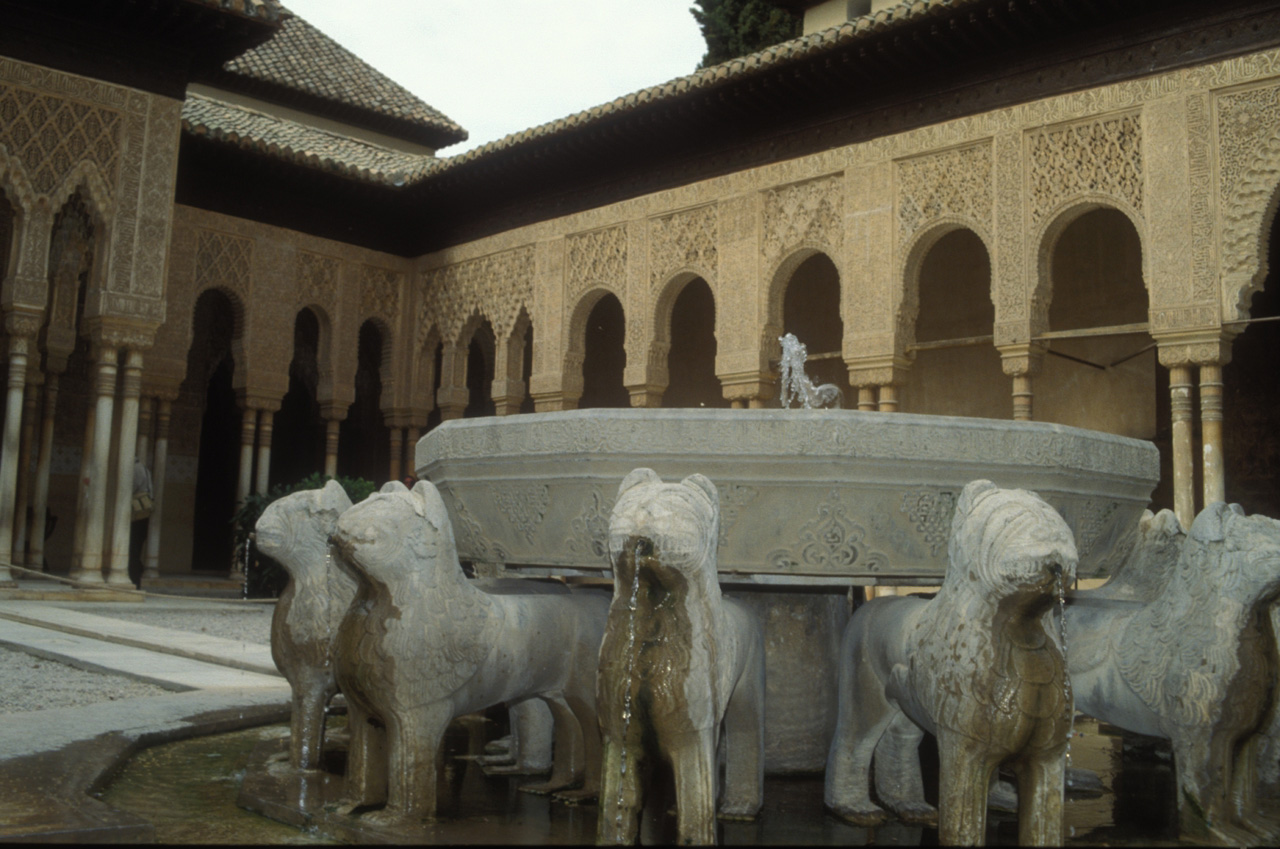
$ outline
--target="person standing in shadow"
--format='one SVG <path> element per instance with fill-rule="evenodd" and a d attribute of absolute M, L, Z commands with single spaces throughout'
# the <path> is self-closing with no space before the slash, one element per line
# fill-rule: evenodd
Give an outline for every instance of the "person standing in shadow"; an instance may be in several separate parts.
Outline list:
<path fill-rule="evenodd" d="M 129 577 L 137 589 L 141 589 L 141 581 L 143 570 L 142 554 L 148 532 L 150 515 L 153 507 L 151 475 L 140 457 L 135 457 L 133 472 L 133 490 L 128 569 Z"/>

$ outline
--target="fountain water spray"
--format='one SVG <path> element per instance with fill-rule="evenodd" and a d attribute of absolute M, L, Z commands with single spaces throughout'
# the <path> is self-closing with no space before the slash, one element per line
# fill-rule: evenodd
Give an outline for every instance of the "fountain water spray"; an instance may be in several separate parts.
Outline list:
<path fill-rule="evenodd" d="M 626 691 L 624 695 L 622 744 L 620 756 L 620 773 L 625 776 L 627 766 L 626 762 L 627 750 L 626 742 L 628 738 L 630 721 L 632 714 L 632 697 L 634 662 L 635 623 L 638 601 L 639 575 L 638 559 L 641 555 L 642 544 L 637 542 L 633 550 L 633 574 L 628 608 L 629 612 L 627 655 Z M 620 783 L 619 790 L 617 814 L 615 824 L 619 842 L 622 842 L 622 828 L 624 785 Z"/>
<path fill-rule="evenodd" d="M 841 408 L 842 397 L 839 388 L 834 384 L 815 385 L 805 373 L 805 363 L 807 359 L 807 347 L 797 339 L 794 334 L 788 333 L 778 339 L 783 349 L 780 364 L 781 379 L 780 396 L 782 408 L 790 408 L 792 400 L 797 401 L 801 409 L 813 409 L 827 407 Z"/>

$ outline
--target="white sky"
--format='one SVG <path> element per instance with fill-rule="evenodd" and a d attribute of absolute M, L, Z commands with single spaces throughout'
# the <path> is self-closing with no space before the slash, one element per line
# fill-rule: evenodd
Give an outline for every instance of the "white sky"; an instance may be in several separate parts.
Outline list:
<path fill-rule="evenodd" d="M 284 0 L 285 6 L 469 131 L 468 141 L 442 149 L 441 155 L 454 155 L 509 134 L 578 112 L 628 93 L 692 73 L 707 47 L 690 12 L 691 0 Z"/>

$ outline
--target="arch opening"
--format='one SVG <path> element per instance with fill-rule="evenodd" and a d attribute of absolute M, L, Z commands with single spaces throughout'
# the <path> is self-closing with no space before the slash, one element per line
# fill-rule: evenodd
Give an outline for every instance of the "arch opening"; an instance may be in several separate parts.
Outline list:
<path fill-rule="evenodd" d="M 296 314 L 293 332 L 293 354 L 289 367 L 289 387 L 275 416 L 269 478 L 272 483 L 292 484 L 313 473 L 323 469 L 325 430 L 317 397 L 319 379 L 320 322 L 314 311 L 304 307 Z"/>
<path fill-rule="evenodd" d="M 717 343 L 715 335 L 715 299 L 709 284 L 700 276 L 689 281 L 675 298 L 669 321 L 670 347 L 667 356 L 668 385 L 663 395 L 662 407 L 695 407 L 724 408 L 730 405 L 724 397 L 715 370 Z"/>
<path fill-rule="evenodd" d="M 806 346 L 809 358 L 806 364 L 807 374 L 815 384 L 833 383 L 841 390 L 844 407 L 851 407 L 855 399 L 841 354 L 843 341 L 843 324 L 840 308 L 841 295 L 839 273 L 833 261 L 826 254 L 816 253 L 801 262 L 791 274 L 786 284 L 782 305 L 783 333 L 792 333 Z M 776 340 L 772 340 L 775 351 L 779 350 Z"/>
<path fill-rule="evenodd" d="M 467 346 L 466 385 L 468 392 L 468 402 L 463 412 L 463 418 L 490 416 L 495 414 L 496 408 L 492 396 L 492 385 L 495 374 L 496 341 L 490 322 L 484 319 L 472 334 Z"/>
<path fill-rule="evenodd" d="M 918 344 L 987 337 L 993 333 L 995 313 L 991 297 L 991 264 L 985 244 L 973 230 L 958 228 L 941 235 L 926 251 L 917 273 L 919 311 L 915 325 L 915 339 Z M 1011 409 L 1008 378 L 1003 373 L 999 353 L 989 341 L 979 344 L 951 345 L 941 348 L 926 348 L 916 351 L 908 382 L 902 387 L 901 410 L 914 413 L 1009 418 Z"/>
<path fill-rule="evenodd" d="M 583 391 L 578 403 L 579 408 L 614 408 L 630 406 L 630 396 L 624 384 L 624 373 L 626 362 L 625 341 L 625 318 L 622 304 L 611 292 L 600 297 L 591 310 L 585 323 L 583 345 Z"/>
<path fill-rule="evenodd" d="M 357 367 L 354 379 L 354 399 L 345 418 L 339 425 L 339 448 L 337 460 L 337 471 L 339 475 L 364 478 L 376 482 L 383 482 L 390 461 L 389 428 L 385 425 L 380 404 L 382 388 L 382 367 L 386 336 L 375 320 L 365 320 L 359 330 L 357 352 Z"/>
<path fill-rule="evenodd" d="M 1049 339 L 1041 374 L 1036 379 L 1034 415 L 1035 419 L 1095 429 L 1142 439 L 1157 439 L 1157 357 L 1152 337 L 1144 331 L 1115 335 Z M 1116 209 L 1101 207 L 1083 213 L 1066 225 L 1052 245 L 1048 259 L 1049 289 L 1048 325 L 1050 333 L 1131 324 L 1145 324 L 1148 319 L 1148 297 L 1142 274 L 1142 248 L 1139 234 L 1128 217 Z"/>

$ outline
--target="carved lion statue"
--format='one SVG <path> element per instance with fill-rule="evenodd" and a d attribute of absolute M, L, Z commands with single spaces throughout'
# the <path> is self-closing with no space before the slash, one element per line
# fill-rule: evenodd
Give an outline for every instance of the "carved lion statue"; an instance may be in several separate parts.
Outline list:
<path fill-rule="evenodd" d="M 1169 739 L 1173 747 L 1182 829 L 1198 836 L 1208 835 L 1230 843 L 1253 843 L 1275 837 L 1277 824 L 1264 821 L 1256 810 L 1257 754 L 1266 742 L 1267 724 L 1274 710 L 1277 672 L 1275 638 L 1270 625 L 1270 607 L 1280 593 L 1280 522 L 1263 516 L 1246 516 L 1238 506 L 1219 502 L 1204 508 L 1185 535 L 1170 510 L 1144 516 L 1136 548 L 1111 581 L 1098 589 L 1074 593 L 1068 613 L 1070 671 L 1080 711 L 1130 731 Z"/>
<path fill-rule="evenodd" d="M 385 824 L 434 818 L 436 807 L 436 761 L 445 728 L 453 718 L 501 703 L 513 704 L 535 696 L 546 701 L 554 720 L 553 772 L 546 785 L 526 789 L 545 793 L 584 781 L 587 795 L 598 786 L 599 748 L 595 703 L 595 668 L 609 603 L 604 593 L 490 595 L 470 585 L 461 568 L 446 507 L 434 485 L 420 480 L 411 491 L 395 481 L 341 515 L 333 541 L 361 579 L 357 598 L 340 629 L 337 674 L 350 708 L 351 745 L 347 781 L 348 802 L 355 806 L 380 803 L 385 785 L 386 808 L 365 818 Z M 385 725 L 385 741 L 377 726 Z"/>
<path fill-rule="evenodd" d="M 866 828 L 886 821 L 888 814 L 871 800 L 872 761 L 875 757 L 875 787 L 883 804 L 907 821 L 928 822 L 937 816 L 942 844 L 980 844 L 985 838 L 988 787 L 995 769 L 1005 763 L 1016 769 L 1020 794 L 1019 843 L 1061 845 L 1065 755 L 1072 717 L 1071 694 L 1054 613 L 1062 586 L 1074 579 L 1078 553 L 1070 529 L 1056 511 L 1031 492 L 1000 489 L 980 479 L 964 487 L 954 513 L 944 582 L 934 598 L 878 598 L 860 606 L 847 625 L 842 648 L 846 663 L 840 670 L 838 720 L 827 763 L 825 803 L 834 814 Z M 941 759 L 939 812 L 924 801 L 917 748 L 925 730 L 936 735 Z"/>
<path fill-rule="evenodd" d="M 718 775 L 717 749 L 723 725 L 726 767 L 720 816 L 731 819 L 753 819 L 762 805 L 763 769 L 764 654 L 761 627 L 750 611 L 720 594 L 716 561 L 719 519 L 718 490 L 705 476 L 695 474 L 676 484 L 664 484 L 653 470 L 643 468 L 632 471 L 622 482 L 609 525 L 609 547 L 614 576 L 614 591 L 604 640 L 599 653 L 598 701 L 604 752 L 598 831 L 599 843 L 634 842 L 637 837 L 648 769 L 655 755 L 669 762 L 675 777 L 679 840 L 683 843 L 715 843 Z"/>
<path fill-rule="evenodd" d="M 336 527 L 339 516 L 352 505 L 343 488 L 331 479 L 324 488 L 293 493 L 268 505 L 255 525 L 254 540 L 258 550 L 282 564 L 290 578 L 277 604 L 272 621 L 272 658 L 292 687 L 290 763 L 296 769 L 318 768 L 324 728 L 324 708 L 338 689 L 333 662 L 335 640 L 341 622 L 356 593 L 356 582 L 334 564 L 328 538 Z"/>

